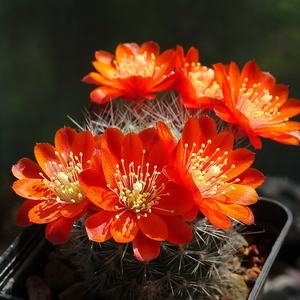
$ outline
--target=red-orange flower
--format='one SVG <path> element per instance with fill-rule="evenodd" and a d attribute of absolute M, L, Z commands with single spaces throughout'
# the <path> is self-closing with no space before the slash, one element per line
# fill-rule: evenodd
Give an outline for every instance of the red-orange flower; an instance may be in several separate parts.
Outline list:
<path fill-rule="evenodd" d="M 205 66 L 200 65 L 199 60 L 199 55 L 198 50 L 193 47 L 189 49 L 185 57 L 184 56 L 184 52 L 182 46 L 177 46 L 176 53 L 176 72 L 181 75 L 181 80 L 180 84 L 176 86 L 176 90 L 180 93 L 181 100 L 187 107 L 196 108 L 200 107 L 206 109 L 211 109 L 212 107 L 211 98 L 215 98 L 218 99 L 222 98 L 222 92 L 217 82 L 215 77 L 214 70 Z"/>
<path fill-rule="evenodd" d="M 159 45 L 154 42 L 147 42 L 139 46 L 134 43 L 119 44 L 114 55 L 105 51 L 98 51 L 95 55 L 96 60 L 93 64 L 98 73 L 93 72 L 84 77 L 83 82 L 94 84 L 101 86 L 91 92 L 91 98 L 93 102 L 100 103 L 107 102 L 121 95 L 123 100 L 140 101 L 146 99 L 151 99 L 155 98 L 155 92 L 170 90 L 174 82 L 174 74 L 171 74 L 175 66 L 175 51 L 170 49 L 165 51 L 159 55 L 160 50 Z"/>
<path fill-rule="evenodd" d="M 89 131 L 85 131 L 78 133 L 68 127 L 58 130 L 55 136 L 55 147 L 49 144 L 43 143 L 38 144 L 33 148 L 37 163 L 27 158 L 20 159 L 12 168 L 12 172 L 19 180 L 15 181 L 12 187 L 17 194 L 27 199 L 21 207 L 17 215 L 17 224 L 23 226 L 27 226 L 33 223 L 43 224 L 48 223 L 46 230 L 46 238 L 54 244 L 63 243 L 68 240 L 73 224 L 74 220 L 79 219 L 85 212 L 89 202 L 79 184 L 78 175 L 81 171 L 88 167 L 90 163 L 89 161 L 94 151 L 94 139 L 92 135 Z"/>
<path fill-rule="evenodd" d="M 260 71 L 259 67 L 254 61 L 250 61 L 244 67 L 241 72 L 236 64 L 232 62 L 229 67 L 219 63 L 214 66 L 218 82 L 222 87 L 224 99 L 214 102 L 217 115 L 226 122 L 235 124 L 239 135 L 248 136 L 251 143 L 255 148 L 261 148 L 262 144 L 260 137 L 269 138 L 287 144 L 299 144 L 300 135 L 299 131 L 300 127 L 300 122 L 289 121 L 290 118 L 300 113 L 300 101 L 293 99 L 288 99 L 288 87 L 282 84 L 276 84 L 275 79 L 268 73 Z"/>
<path fill-rule="evenodd" d="M 182 134 L 182 138 L 178 143 L 174 156 L 169 165 L 165 167 L 164 172 L 169 179 L 178 184 L 184 186 L 193 193 L 194 201 L 195 205 L 185 217 L 193 219 L 199 209 L 208 219 L 212 224 L 220 228 L 225 229 L 230 228 L 232 224 L 229 217 L 239 220 L 246 224 L 252 224 L 254 221 L 253 213 L 247 205 L 255 203 L 258 199 L 258 195 L 254 189 L 262 183 L 264 179 L 263 175 L 255 169 L 249 168 L 254 160 L 254 154 L 249 150 L 242 148 L 232 150 L 234 142 L 233 135 L 228 132 L 216 133 L 216 124 L 211 118 L 203 116 L 198 120 L 191 118 L 187 121 Z"/>
<path fill-rule="evenodd" d="M 92 202 L 102 210 L 87 218 L 85 225 L 89 239 L 99 242 L 106 241 L 112 237 L 116 242 L 123 243 L 133 242 L 134 255 L 140 260 L 149 261 L 157 257 L 160 251 L 160 241 L 166 240 L 175 244 L 184 244 L 189 242 L 192 237 L 192 231 L 190 227 L 181 216 L 193 206 L 192 198 L 188 190 L 168 181 L 161 171 L 175 145 L 172 135 L 164 123 L 159 123 L 156 128 L 149 128 L 137 134 L 131 132 L 125 136 L 118 129 L 108 128 L 101 137 L 100 155 L 93 156 L 92 168 L 82 172 L 79 177 L 83 190 Z"/>

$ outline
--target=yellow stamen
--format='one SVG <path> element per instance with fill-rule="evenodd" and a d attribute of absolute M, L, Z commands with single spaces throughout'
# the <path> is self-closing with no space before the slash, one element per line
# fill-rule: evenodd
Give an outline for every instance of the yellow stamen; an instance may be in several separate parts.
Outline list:
<path fill-rule="evenodd" d="M 82 202 L 85 197 L 84 193 L 80 186 L 78 179 L 78 175 L 82 170 L 82 158 L 84 154 L 80 153 L 78 158 L 76 155 L 75 157 L 71 151 L 67 161 L 64 155 L 57 152 L 54 154 L 59 157 L 60 163 L 48 161 L 45 165 L 51 173 L 52 175 L 49 179 L 45 178 L 41 172 L 40 174 L 43 178 L 44 183 L 51 191 L 53 193 L 41 199 L 45 200 L 49 200 L 53 199 L 60 203 L 67 204 L 78 203 Z"/>
<path fill-rule="evenodd" d="M 274 121 L 273 120 L 280 115 L 279 108 L 281 107 L 281 103 L 279 101 L 279 97 L 273 97 L 268 90 L 262 88 L 260 83 L 256 83 L 251 87 L 247 87 L 248 78 L 244 78 L 244 81 L 239 91 L 239 95 L 235 107 L 243 113 L 249 120 L 250 125 L 253 129 L 267 127 L 271 125 L 280 126 L 289 120 L 286 118 L 282 120 Z M 232 89 L 232 93 L 235 91 Z"/>
<path fill-rule="evenodd" d="M 222 92 L 220 87 L 216 81 L 214 75 L 214 70 L 200 65 L 200 63 L 194 64 L 196 63 L 191 63 L 192 70 L 188 72 L 187 76 L 188 78 L 191 82 L 196 92 L 198 98 L 199 97 L 205 97 L 222 98 Z M 186 68 L 190 65 L 186 62 L 185 66 Z"/>
<path fill-rule="evenodd" d="M 128 167 L 128 171 L 124 164 L 124 160 L 121 158 L 121 171 L 120 169 L 120 165 L 116 164 L 115 181 L 118 188 L 112 189 L 110 184 L 106 186 L 119 196 L 120 206 L 114 207 L 121 210 L 130 210 L 135 212 L 138 218 L 145 217 L 152 212 L 153 207 L 162 210 L 159 208 L 155 207 L 159 202 L 162 196 L 170 196 L 170 193 L 162 193 L 165 189 L 165 185 L 161 183 L 160 187 L 156 187 L 156 182 L 161 173 L 162 172 L 157 171 L 157 166 L 154 166 L 151 174 L 149 163 L 143 164 L 136 167 L 132 161 Z"/>
<path fill-rule="evenodd" d="M 194 152 L 197 146 L 194 142 L 189 156 L 188 157 L 187 152 L 189 145 L 185 144 L 185 164 L 188 170 L 192 175 L 192 177 L 196 185 L 201 192 L 203 198 L 225 194 L 234 188 L 233 183 L 237 183 L 240 179 L 236 179 L 231 182 L 227 182 L 227 173 L 236 167 L 232 164 L 229 169 L 226 167 L 227 171 L 224 171 L 224 167 L 228 164 L 228 153 L 229 152 L 225 151 L 220 155 L 221 149 L 217 147 L 212 155 L 208 156 L 204 155 L 208 147 L 212 144 L 212 140 L 208 140 L 206 144 L 202 144 L 197 152 Z"/>
<path fill-rule="evenodd" d="M 156 58 L 153 53 L 149 55 L 146 51 L 142 54 L 135 54 L 128 57 L 125 53 L 119 65 L 115 59 L 114 63 L 119 73 L 114 76 L 120 78 L 126 78 L 132 76 L 153 77 L 155 73 L 160 71 L 160 69 L 164 67 L 164 65 L 158 66 L 156 64 Z"/>

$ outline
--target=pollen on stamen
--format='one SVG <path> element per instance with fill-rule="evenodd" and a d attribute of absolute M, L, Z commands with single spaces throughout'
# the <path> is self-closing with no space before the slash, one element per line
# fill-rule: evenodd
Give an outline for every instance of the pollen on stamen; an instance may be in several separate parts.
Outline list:
<path fill-rule="evenodd" d="M 161 173 L 157 171 L 157 166 L 153 166 L 152 172 L 150 172 L 150 167 L 149 163 L 144 163 L 136 167 L 133 161 L 126 167 L 124 164 L 124 160 L 121 160 L 122 168 L 122 173 L 120 170 L 118 165 L 116 165 L 115 182 L 117 187 L 113 189 L 111 183 L 106 186 L 118 196 L 120 205 L 114 207 L 119 210 L 130 210 L 136 213 L 137 217 L 147 217 L 147 213 L 151 213 L 153 211 L 153 207 L 158 204 L 162 196 L 167 196 L 167 194 L 163 194 L 166 185 L 162 184 L 157 188 L 156 182 Z M 143 157 L 145 153 L 143 150 Z"/>
<path fill-rule="evenodd" d="M 79 184 L 78 178 L 78 174 L 82 171 L 82 160 L 83 154 L 79 154 L 80 158 L 76 156 L 74 156 L 72 152 L 69 153 L 69 157 L 70 161 L 67 161 L 65 155 L 61 154 L 57 151 L 55 151 L 55 155 L 57 156 L 60 161 L 60 164 L 54 161 L 50 161 L 44 164 L 52 176 L 49 176 L 49 179 L 46 178 L 43 173 L 40 172 L 39 175 L 43 178 L 43 182 L 48 188 L 53 193 L 42 198 L 42 200 L 50 200 L 52 199 L 60 203 L 67 204 L 80 203 L 84 199 L 85 195 L 81 188 Z"/>
<path fill-rule="evenodd" d="M 229 169 L 224 170 L 224 168 L 228 163 L 228 157 L 226 157 L 229 153 L 228 151 L 224 151 L 223 154 L 219 154 L 221 150 L 220 148 L 216 148 L 210 156 L 203 156 L 205 149 L 213 142 L 209 139 L 206 144 L 202 144 L 200 149 L 196 152 L 194 147 L 193 150 L 194 152 L 190 154 L 186 164 L 187 169 L 192 175 L 193 180 L 203 196 L 204 197 L 208 197 L 226 194 L 226 193 L 235 188 L 231 185 L 240 181 L 240 179 L 236 179 L 230 182 L 226 182 L 227 178 L 226 174 L 236 167 L 233 163 Z M 218 152 L 218 157 L 215 158 L 215 156 Z M 185 144 L 185 153 L 187 148 Z"/>

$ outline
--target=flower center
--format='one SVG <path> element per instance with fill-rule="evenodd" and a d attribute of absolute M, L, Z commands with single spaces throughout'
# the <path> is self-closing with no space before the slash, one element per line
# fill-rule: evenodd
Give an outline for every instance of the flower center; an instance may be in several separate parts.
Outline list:
<path fill-rule="evenodd" d="M 216 99 L 222 98 L 222 92 L 219 85 L 218 84 L 215 79 L 214 74 L 214 70 L 201 65 L 200 63 L 191 63 L 192 71 L 188 72 L 188 78 L 191 82 L 196 91 L 197 97 L 205 97 L 218 98 Z M 187 67 L 190 65 L 186 62 L 185 67 Z"/>
<path fill-rule="evenodd" d="M 199 150 L 197 152 L 193 152 L 197 145 L 194 143 L 192 147 L 191 153 L 187 158 L 187 149 L 189 148 L 189 144 L 185 144 L 185 164 L 188 170 L 192 175 L 193 180 L 197 187 L 200 191 L 203 198 L 225 194 L 235 188 L 230 184 L 237 183 L 240 179 L 236 179 L 232 182 L 227 182 L 227 177 L 226 173 L 227 173 L 236 166 L 233 163 L 230 168 L 224 171 L 224 167 L 228 164 L 228 152 L 226 151 L 220 154 L 221 149 L 217 147 L 211 156 L 205 156 L 204 154 L 208 147 L 213 142 L 209 139 L 206 144 L 202 144 Z"/>
<path fill-rule="evenodd" d="M 116 67 L 119 72 L 119 74 L 114 75 L 119 78 L 126 78 L 132 76 L 150 77 L 154 76 L 155 72 L 159 70 L 163 65 L 160 67 L 156 66 L 156 58 L 154 54 L 152 53 L 149 57 L 146 51 L 142 54 L 136 54 L 128 56 L 125 54 L 123 54 L 123 57 L 120 63 L 118 64 L 116 60 L 114 62 Z"/>
<path fill-rule="evenodd" d="M 51 190 L 52 194 L 42 198 L 44 200 L 55 199 L 57 202 L 65 204 L 80 203 L 84 199 L 85 195 L 79 184 L 78 175 L 82 170 L 82 158 L 83 154 L 79 152 L 79 156 L 74 156 L 71 151 L 69 155 L 68 160 L 66 160 L 64 154 L 60 154 L 57 152 L 54 153 L 59 157 L 60 163 L 50 161 L 46 164 L 49 168 L 52 176 L 47 180 L 41 172 L 40 174 L 43 178 L 44 184 Z"/>
<path fill-rule="evenodd" d="M 249 78 L 244 78 L 236 104 L 236 108 L 242 112 L 249 120 L 250 126 L 253 128 L 264 127 L 264 125 L 276 124 L 288 121 L 288 119 L 281 120 L 278 122 L 272 122 L 272 120 L 280 114 L 279 109 L 281 104 L 278 97 L 274 97 L 270 95 L 269 90 L 261 88 L 261 83 L 255 83 L 252 87 L 248 88 L 246 86 Z M 234 90 L 231 91 L 234 92 Z"/>
<path fill-rule="evenodd" d="M 123 159 L 121 159 L 122 167 L 122 171 L 120 170 L 120 166 L 116 164 L 115 180 L 118 188 L 112 189 L 110 184 L 106 185 L 119 196 L 119 201 L 120 205 L 115 208 L 122 210 L 130 210 L 136 212 L 138 219 L 142 216 L 147 217 L 147 213 L 152 213 L 152 207 L 159 203 L 161 196 L 165 196 L 170 194 L 164 193 L 166 194 L 161 193 L 165 190 L 165 185 L 162 183 L 159 188 L 156 186 L 156 182 L 161 173 L 157 171 L 157 166 L 154 166 L 153 169 L 152 174 L 150 174 L 150 166 L 147 162 L 145 165 L 145 173 L 142 172 L 142 166 L 135 167 L 133 162 L 130 163 L 128 167 L 128 173 L 126 170 Z"/>

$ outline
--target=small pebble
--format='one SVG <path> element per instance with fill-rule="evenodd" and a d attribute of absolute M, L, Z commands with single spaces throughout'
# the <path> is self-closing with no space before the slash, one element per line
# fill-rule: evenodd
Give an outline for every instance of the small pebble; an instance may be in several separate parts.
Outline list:
<path fill-rule="evenodd" d="M 27 278 L 26 286 L 29 299 L 30 300 L 52 300 L 52 295 L 51 291 L 49 287 L 44 281 L 43 279 L 38 276 L 32 276 Z"/>

